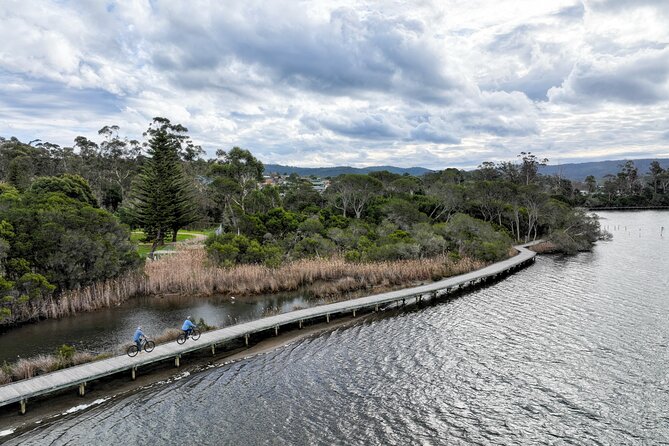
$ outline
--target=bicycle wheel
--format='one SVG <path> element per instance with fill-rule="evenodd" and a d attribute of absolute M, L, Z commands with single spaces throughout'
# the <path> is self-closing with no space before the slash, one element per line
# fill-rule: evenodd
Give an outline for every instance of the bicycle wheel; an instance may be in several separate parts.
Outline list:
<path fill-rule="evenodd" d="M 147 341 L 144 346 L 144 349 L 147 353 L 153 351 L 153 350 L 155 347 L 155 342 L 153 341 Z"/>
<path fill-rule="evenodd" d="M 184 344 L 186 340 L 186 335 L 184 333 L 180 333 L 177 339 L 177 343 L 180 344 Z"/>
<path fill-rule="evenodd" d="M 197 340 L 199 339 L 201 334 L 199 330 L 195 329 L 193 329 L 193 331 L 191 335 L 191 337 L 193 340 Z"/>
<path fill-rule="evenodd" d="M 137 346 L 133 344 L 127 348 L 127 352 L 128 356 L 133 357 L 137 355 L 139 351 L 138 347 Z"/>

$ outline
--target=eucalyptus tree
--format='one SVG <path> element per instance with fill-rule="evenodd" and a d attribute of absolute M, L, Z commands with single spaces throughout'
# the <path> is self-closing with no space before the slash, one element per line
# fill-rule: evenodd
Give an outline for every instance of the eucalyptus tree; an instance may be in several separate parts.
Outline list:
<path fill-rule="evenodd" d="M 326 192 L 329 200 L 335 208 L 341 210 L 344 217 L 352 213 L 356 219 L 360 219 L 363 211 L 368 203 L 376 196 L 380 194 L 383 188 L 382 182 L 375 178 L 362 174 L 345 174 L 335 178 Z"/>

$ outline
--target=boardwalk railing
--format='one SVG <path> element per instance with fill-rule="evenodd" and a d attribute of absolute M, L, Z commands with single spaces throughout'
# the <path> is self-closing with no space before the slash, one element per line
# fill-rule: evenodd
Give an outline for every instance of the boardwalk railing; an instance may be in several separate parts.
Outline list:
<path fill-rule="evenodd" d="M 381 306 L 397 302 L 405 302 L 412 299 L 417 302 L 427 298 L 434 298 L 465 287 L 495 279 L 514 272 L 535 260 L 535 253 L 526 248 L 534 243 L 515 247 L 519 252 L 516 256 L 475 271 L 425 285 L 300 310 L 268 317 L 203 333 L 199 340 L 180 345 L 175 342 L 156 346 L 155 350 L 149 354 L 143 353 L 131 358 L 125 355 L 80 365 L 0 386 L 0 407 L 16 402 L 20 403 L 20 413 L 25 413 L 28 399 L 60 391 L 68 388 L 79 387 L 79 395 L 84 396 L 87 382 L 122 372 L 129 372 L 134 380 L 138 367 L 162 361 L 174 359 L 175 366 L 179 367 L 182 354 L 210 348 L 213 355 L 217 346 L 230 341 L 243 338 L 248 346 L 250 335 L 273 329 L 276 335 L 282 326 L 297 325 L 301 328 L 306 321 L 324 317 L 328 323 L 332 315 L 351 312 L 354 317 L 358 310 L 368 308 L 378 311 Z"/>

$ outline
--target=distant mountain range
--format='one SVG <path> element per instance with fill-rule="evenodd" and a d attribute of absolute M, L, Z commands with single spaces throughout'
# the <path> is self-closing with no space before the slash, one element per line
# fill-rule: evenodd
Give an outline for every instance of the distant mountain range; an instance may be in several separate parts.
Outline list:
<path fill-rule="evenodd" d="M 314 176 L 322 178 L 354 173 L 363 174 L 385 170 L 399 174 L 407 173 L 416 177 L 435 170 L 419 167 L 403 168 L 392 166 L 374 166 L 362 168 L 357 168 L 348 166 L 322 167 L 311 168 L 279 165 L 280 164 L 265 164 L 265 173 L 271 173 L 288 174 L 295 173 L 301 176 Z M 558 174 L 562 177 L 575 181 L 583 181 L 588 175 L 592 175 L 599 180 L 608 174 L 617 174 L 620 170 L 619 166 L 628 160 L 609 160 L 602 161 L 542 166 L 539 172 L 544 175 L 554 175 Z M 669 159 L 635 159 L 634 162 L 641 176 L 647 174 L 651 162 L 657 160 L 664 169 L 669 169 Z"/>
<path fill-rule="evenodd" d="M 276 164 L 265 164 L 265 173 L 271 173 L 288 174 L 295 173 L 301 176 L 309 176 L 313 175 L 320 178 L 335 177 L 344 174 L 364 174 L 376 171 L 386 170 L 393 173 L 401 174 L 408 173 L 414 176 L 419 176 L 432 171 L 432 170 L 420 167 L 403 168 L 391 166 L 375 166 L 362 168 L 358 168 L 347 166 L 323 167 L 310 168 L 304 167 L 287 166 Z"/>
<path fill-rule="evenodd" d="M 562 177 L 575 181 L 582 181 L 589 175 L 593 175 L 595 178 L 600 179 L 609 174 L 616 175 L 620 170 L 620 165 L 624 164 L 627 160 L 608 160 L 604 161 L 565 164 L 544 166 L 540 168 L 539 172 L 544 175 L 553 175 L 558 174 Z M 633 161 L 638 170 L 640 175 L 647 175 L 650 163 L 655 160 L 659 161 L 661 166 L 665 169 L 669 168 L 669 159 L 636 159 L 631 161 Z"/>

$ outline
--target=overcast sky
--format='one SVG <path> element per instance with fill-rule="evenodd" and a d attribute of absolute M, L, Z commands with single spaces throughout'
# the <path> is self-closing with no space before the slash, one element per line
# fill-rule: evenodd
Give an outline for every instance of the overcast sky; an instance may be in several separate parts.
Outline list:
<path fill-rule="evenodd" d="M 485 160 L 509 160 L 525 149 L 559 163 L 622 158 L 669 157 L 669 0 L 590 0 L 346 1 L 131 1 L 0 1 L 0 136 L 15 136 L 26 142 L 36 138 L 68 146 L 78 134 L 98 140 L 97 130 L 105 125 L 119 124 L 122 135 L 139 139 L 153 116 L 163 116 L 188 127 L 195 142 L 201 144 L 208 154 L 237 145 L 250 150 L 264 162 L 303 166 L 370 165 L 424 166 L 429 168 L 472 167 Z"/>

